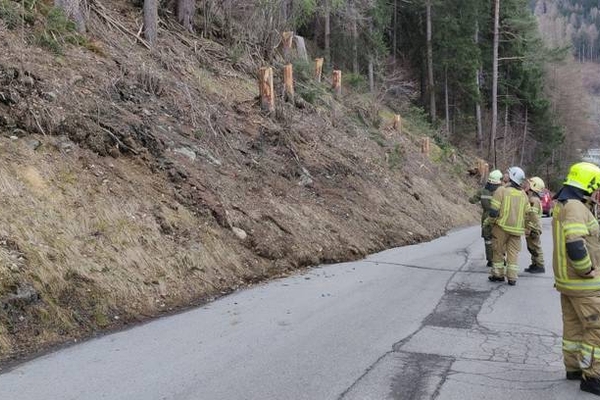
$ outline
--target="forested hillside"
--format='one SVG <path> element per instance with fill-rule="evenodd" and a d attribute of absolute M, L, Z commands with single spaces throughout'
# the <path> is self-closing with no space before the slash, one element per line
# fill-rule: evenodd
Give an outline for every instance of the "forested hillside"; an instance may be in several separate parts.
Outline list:
<path fill-rule="evenodd" d="M 550 95 L 554 110 L 560 123 L 564 126 L 567 134 L 560 151 L 575 154 L 590 148 L 597 148 L 600 144 L 600 137 L 598 133 L 600 125 L 600 66 L 597 62 L 598 18 L 598 3 L 589 1 L 562 0 L 552 1 L 537 0 L 534 4 L 534 8 L 544 42 L 554 48 L 563 48 L 567 53 L 565 57 L 546 65 L 547 91 Z"/>
<path fill-rule="evenodd" d="M 569 49 L 544 41 L 527 0 L 466 1 L 334 0 L 181 0 L 177 1 L 71 0 L 0 0 L 0 191 L 0 361 L 210 299 L 249 284 L 320 263 L 353 259 L 384 248 L 431 239 L 454 227 L 477 222 L 478 209 L 465 200 L 481 181 L 481 158 L 501 168 L 521 163 L 529 174 L 542 173 L 546 180 L 560 179 L 568 162 L 577 158 L 594 125 L 575 111 L 584 98 L 576 93 L 582 82 L 568 78 Z"/>

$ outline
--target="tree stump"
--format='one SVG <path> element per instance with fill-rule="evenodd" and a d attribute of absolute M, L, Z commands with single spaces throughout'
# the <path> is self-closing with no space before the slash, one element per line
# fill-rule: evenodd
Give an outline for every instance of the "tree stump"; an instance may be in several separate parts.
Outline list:
<path fill-rule="evenodd" d="M 292 53 L 292 47 L 294 35 L 295 34 L 291 31 L 287 31 L 282 33 L 282 40 L 283 54 L 285 62 L 288 63 L 291 61 L 292 56 L 291 51 Z"/>
<path fill-rule="evenodd" d="M 429 137 L 425 137 L 422 139 L 421 148 L 421 153 L 426 154 L 424 155 L 429 156 L 430 152 L 430 139 Z"/>
<path fill-rule="evenodd" d="M 342 81 L 342 71 L 340 70 L 335 70 L 333 71 L 332 82 L 332 88 L 333 92 L 336 97 L 340 97 L 342 92 L 341 79 Z"/>
<path fill-rule="evenodd" d="M 275 108 L 275 103 L 273 85 L 273 71 L 271 67 L 263 67 L 259 69 L 258 76 L 258 81 L 261 104 L 261 109 L 266 112 L 270 113 L 274 112 Z"/>
<path fill-rule="evenodd" d="M 400 115 L 396 115 L 394 116 L 393 129 L 399 131 L 401 134 L 402 132 L 402 122 L 401 117 Z"/>
<path fill-rule="evenodd" d="M 296 48 L 297 57 L 303 61 L 308 62 L 308 54 L 304 38 L 301 36 L 295 35 L 297 36 L 293 36 Z"/>
<path fill-rule="evenodd" d="M 482 181 L 482 183 L 487 181 L 489 173 L 489 165 L 488 163 L 484 163 L 483 170 L 483 174 L 481 179 Z"/>
<path fill-rule="evenodd" d="M 285 101 L 294 104 L 294 93 L 293 70 L 293 66 L 294 65 L 290 64 L 285 65 L 283 70 L 284 74 L 284 97 Z"/>
<path fill-rule="evenodd" d="M 314 77 L 317 82 L 321 83 L 322 77 L 322 71 L 324 62 L 324 58 L 316 58 L 315 60 Z"/>

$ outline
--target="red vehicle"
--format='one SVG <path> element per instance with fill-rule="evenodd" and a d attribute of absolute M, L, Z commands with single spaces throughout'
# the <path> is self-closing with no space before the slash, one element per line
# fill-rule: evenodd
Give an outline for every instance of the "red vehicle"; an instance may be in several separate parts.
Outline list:
<path fill-rule="evenodd" d="M 554 205 L 554 202 L 552 198 L 552 194 L 549 190 L 545 189 L 540 193 L 541 204 L 542 208 L 542 212 L 544 216 L 551 216 L 552 214 L 552 209 Z"/>

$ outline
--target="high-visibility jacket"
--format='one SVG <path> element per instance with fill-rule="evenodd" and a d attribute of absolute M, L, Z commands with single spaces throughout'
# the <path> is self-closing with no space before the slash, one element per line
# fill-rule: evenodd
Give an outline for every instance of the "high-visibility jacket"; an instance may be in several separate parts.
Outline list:
<path fill-rule="evenodd" d="M 542 231 L 541 221 L 542 213 L 541 199 L 534 193 L 529 196 L 529 203 L 530 207 L 528 209 L 525 220 L 526 222 L 526 228 L 530 230 L 539 233 L 543 232 Z"/>
<path fill-rule="evenodd" d="M 501 187 L 496 190 L 493 196 L 491 203 L 492 210 L 498 211 L 498 216 L 491 221 L 510 234 L 520 236 L 524 234 L 525 228 L 525 214 L 529 207 L 529 201 L 524 191 L 511 186 L 506 187 Z"/>
<path fill-rule="evenodd" d="M 469 202 L 473 204 L 480 202 L 482 207 L 482 213 L 481 220 L 482 224 L 489 216 L 489 212 L 491 209 L 491 202 L 493 194 L 498 187 L 498 185 L 491 185 L 489 184 L 484 187 L 478 190 L 476 194 L 470 198 L 469 197 Z"/>
<path fill-rule="evenodd" d="M 553 220 L 552 224 L 553 236 L 553 266 L 555 278 L 555 286 L 558 291 L 566 295 L 586 297 L 591 296 L 600 296 L 600 277 L 592 278 L 587 278 L 583 276 L 589 271 L 591 267 L 600 268 L 600 228 L 598 222 L 588 208 L 579 200 L 571 199 L 564 202 L 558 202 L 553 209 Z M 567 243 L 579 241 L 583 239 L 587 255 L 583 260 L 573 261 L 568 257 L 566 246 Z"/>

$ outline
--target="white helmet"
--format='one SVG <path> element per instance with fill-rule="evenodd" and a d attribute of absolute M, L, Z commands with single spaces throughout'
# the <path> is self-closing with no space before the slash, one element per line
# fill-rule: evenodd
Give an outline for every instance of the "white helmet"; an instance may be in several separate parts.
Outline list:
<path fill-rule="evenodd" d="M 513 182 L 519 186 L 522 186 L 526 179 L 524 171 L 521 168 L 517 167 L 510 167 L 508 170 L 509 179 Z"/>

